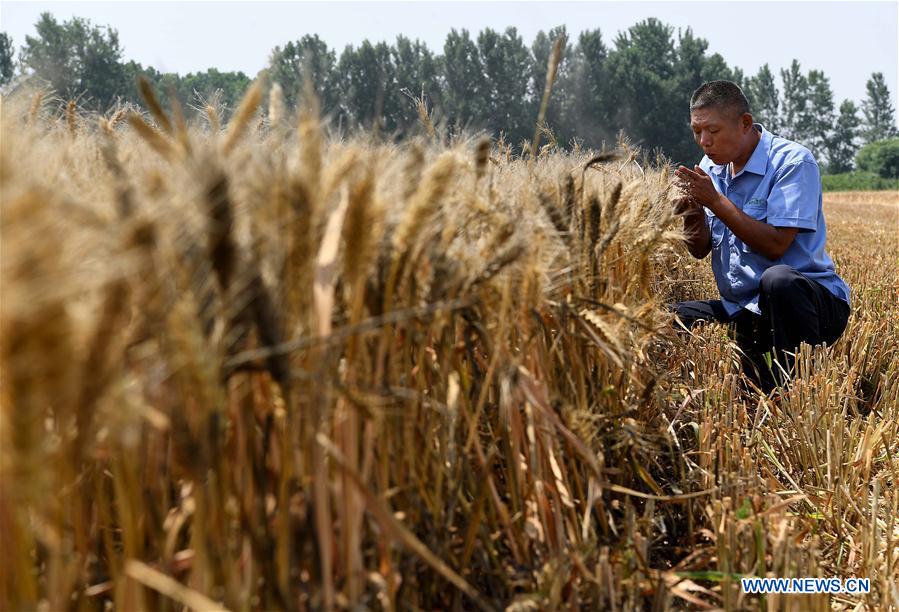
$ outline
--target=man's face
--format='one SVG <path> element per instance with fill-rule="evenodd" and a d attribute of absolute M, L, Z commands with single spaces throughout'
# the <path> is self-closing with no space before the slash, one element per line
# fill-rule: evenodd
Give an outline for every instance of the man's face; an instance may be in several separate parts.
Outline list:
<path fill-rule="evenodd" d="M 738 116 L 735 111 L 728 109 L 706 108 L 691 111 L 691 127 L 695 140 L 712 162 L 717 165 L 723 165 L 735 160 L 740 156 L 744 143 L 745 136 L 752 127 L 752 118 L 748 113 Z"/>

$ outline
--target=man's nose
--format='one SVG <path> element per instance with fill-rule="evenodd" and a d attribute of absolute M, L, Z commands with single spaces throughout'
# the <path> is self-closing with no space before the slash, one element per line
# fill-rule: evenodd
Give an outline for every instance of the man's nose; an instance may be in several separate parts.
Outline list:
<path fill-rule="evenodd" d="M 711 146 L 712 142 L 711 137 L 707 135 L 703 134 L 700 138 L 700 145 L 704 147 L 708 147 Z"/>

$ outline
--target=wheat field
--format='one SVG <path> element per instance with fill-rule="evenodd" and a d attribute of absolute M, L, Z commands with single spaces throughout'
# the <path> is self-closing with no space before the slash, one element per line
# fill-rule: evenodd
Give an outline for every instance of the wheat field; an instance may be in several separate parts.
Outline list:
<path fill-rule="evenodd" d="M 752 610 L 899 609 L 899 498 L 895 491 L 899 461 L 899 201 L 894 194 L 827 194 L 828 250 L 854 294 L 848 329 L 834 347 L 802 347 L 792 387 L 770 397 L 745 389 L 728 328 L 714 324 L 676 335 L 666 303 L 717 297 L 709 263 L 689 257 L 672 203 L 676 190 L 665 159 L 649 159 L 623 140 L 611 151 L 559 150 L 552 141 L 532 154 L 473 134 L 446 141 L 424 117 L 421 136 L 397 145 L 366 137 L 337 140 L 324 128 L 314 101 L 289 117 L 275 92 L 264 110 L 258 82 L 225 124 L 214 107 L 190 125 L 147 93 L 147 110 L 119 109 L 101 117 L 35 97 L 2 101 L 2 264 L 0 383 L 0 610 L 613 609 L 699 609 Z M 870 577 L 868 595 L 744 595 L 740 577 Z"/>

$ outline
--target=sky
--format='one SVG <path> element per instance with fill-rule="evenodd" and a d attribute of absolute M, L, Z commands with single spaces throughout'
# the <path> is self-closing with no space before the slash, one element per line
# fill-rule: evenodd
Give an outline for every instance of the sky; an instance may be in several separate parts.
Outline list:
<path fill-rule="evenodd" d="M 609 47 L 619 32 L 648 17 L 656 17 L 675 28 L 688 29 L 709 42 L 708 53 L 720 53 L 728 63 L 751 75 L 767 62 L 774 72 L 780 89 L 779 69 L 788 67 L 795 57 L 804 70 L 820 69 L 829 77 L 837 106 L 847 98 L 859 103 L 866 97 L 865 84 L 872 72 L 882 72 L 898 108 L 897 73 L 899 69 L 899 0 L 871 2 L 547 2 L 218 2 L 29 2 L 1 0 L 0 5 L 0 29 L 12 37 L 17 50 L 31 34 L 40 13 L 47 10 L 62 21 L 78 15 L 97 25 L 109 25 L 118 31 L 125 59 L 183 74 L 214 68 L 224 71 L 239 70 L 252 77 L 265 66 L 273 47 L 315 32 L 339 55 L 346 45 L 357 45 L 364 40 L 392 42 L 399 33 L 425 42 L 432 51 L 440 52 L 449 29 L 468 29 L 472 34 L 488 27 L 501 31 L 514 25 L 529 45 L 538 31 L 565 24 L 570 34 L 599 27 Z"/>

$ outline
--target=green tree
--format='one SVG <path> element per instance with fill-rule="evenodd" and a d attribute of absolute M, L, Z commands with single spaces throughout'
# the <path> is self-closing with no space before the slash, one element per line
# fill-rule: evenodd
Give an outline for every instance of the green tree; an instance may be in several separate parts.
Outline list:
<path fill-rule="evenodd" d="M 807 106 L 808 110 L 807 131 L 805 144 L 820 163 L 827 151 L 835 120 L 833 95 L 829 84 L 829 80 L 822 71 L 811 70 L 808 75 L 808 97 Z"/>
<path fill-rule="evenodd" d="M 446 38 L 442 60 L 443 71 L 445 82 L 445 110 L 451 129 L 455 130 L 463 126 L 483 127 L 486 114 L 486 101 L 489 89 L 478 47 L 464 28 L 460 32 L 453 28 Z"/>
<path fill-rule="evenodd" d="M 204 72 L 190 73 L 180 78 L 176 84 L 176 88 L 181 104 L 194 105 L 203 100 L 208 100 L 214 97 L 229 111 L 235 109 L 251 83 L 251 79 L 241 72 L 221 72 L 213 67 Z"/>
<path fill-rule="evenodd" d="M 677 46 L 672 36 L 673 29 L 654 18 L 637 24 L 618 36 L 608 59 L 609 103 L 614 112 L 612 124 L 649 151 L 659 149 L 675 162 L 694 163 L 699 152 L 689 129 L 689 100 L 694 90 L 705 81 L 721 79 L 731 80 L 741 85 L 743 81 L 742 71 L 728 67 L 719 54 L 706 55 L 708 44 L 705 40 L 695 37 L 690 29 L 678 35 Z"/>
<path fill-rule="evenodd" d="M 866 85 L 867 97 L 862 103 L 862 109 L 864 117 L 864 127 L 862 135 L 865 144 L 895 136 L 897 132 L 895 121 L 895 111 L 892 105 L 889 92 L 882 73 L 873 73 Z"/>
<path fill-rule="evenodd" d="M 844 173 L 852 170 L 853 159 L 858 148 L 857 141 L 861 122 L 858 116 L 857 107 L 852 101 L 847 99 L 842 102 L 839 109 L 839 115 L 828 143 L 828 172 L 832 174 Z"/>
<path fill-rule="evenodd" d="M 779 134 L 781 130 L 779 112 L 779 94 L 774 77 L 767 63 L 759 69 L 755 76 L 749 78 L 744 92 L 749 100 L 751 112 L 756 122 L 761 123 L 768 131 Z"/>
<path fill-rule="evenodd" d="M 694 90 L 705 81 L 723 79 L 742 83 L 742 71 L 730 69 L 718 53 L 707 57 L 708 42 L 694 36 L 690 29 L 678 33 L 677 46 L 673 38 L 673 29 L 655 19 L 649 19 L 635 25 L 615 40 L 615 48 L 609 55 L 609 87 L 611 91 L 611 105 L 615 110 L 614 125 L 648 150 L 659 149 L 674 161 L 688 163 L 696 160 L 698 152 L 689 129 L 689 100 Z"/>
<path fill-rule="evenodd" d="M 563 38 L 560 62 L 558 66 L 545 119 L 545 123 L 553 132 L 558 141 L 563 145 L 573 136 L 577 125 L 567 120 L 571 111 L 574 83 L 573 79 L 574 51 L 570 43 L 565 25 L 551 28 L 548 33 L 539 31 L 531 45 L 531 55 L 532 59 L 529 94 L 531 104 L 527 112 L 532 129 L 536 121 L 545 88 L 548 64 L 555 40 L 559 37 Z"/>
<path fill-rule="evenodd" d="M 799 62 L 794 59 L 789 69 L 780 71 L 783 86 L 782 115 L 782 123 L 781 127 L 783 136 L 791 140 L 797 141 L 802 143 L 807 140 L 809 122 L 810 122 L 808 106 L 809 92 L 808 78 L 802 72 Z"/>
<path fill-rule="evenodd" d="M 400 34 L 391 50 L 395 71 L 396 84 L 401 91 L 406 90 L 414 97 L 420 98 L 424 92 L 425 102 L 429 111 L 435 109 L 435 119 L 439 119 L 439 115 L 443 113 L 444 102 L 443 101 L 440 62 L 424 43 L 417 40 L 413 41 Z M 417 111 L 411 100 L 407 100 L 406 109 L 399 118 L 399 128 L 405 133 L 417 126 L 419 121 Z"/>
<path fill-rule="evenodd" d="M 667 153 L 681 160 L 691 160 L 701 155 L 698 151 L 694 142 L 689 137 L 690 133 L 688 105 L 694 91 L 707 80 L 729 79 L 733 76 L 720 57 L 706 58 L 706 51 L 709 43 L 704 39 L 695 36 L 689 27 L 685 32 L 678 31 L 678 41 L 675 57 L 675 78 L 672 93 L 672 102 L 676 102 L 671 112 L 675 113 L 671 118 L 671 122 L 678 128 L 677 133 L 671 134 L 672 142 L 665 147 Z"/>
<path fill-rule="evenodd" d="M 705 59 L 702 72 L 703 81 L 720 80 L 728 80 L 737 84 L 741 89 L 745 86 L 743 72 L 738 68 L 730 68 L 724 59 L 720 54 L 716 53 Z"/>
<path fill-rule="evenodd" d="M 138 85 L 138 80 L 141 76 L 147 79 L 157 97 L 167 111 L 171 111 L 170 96 L 173 91 L 178 95 L 180 86 L 180 76 L 175 73 L 161 73 L 151 66 L 145 67 L 132 60 L 124 65 L 128 87 L 126 88 L 123 98 L 127 101 L 140 105 L 144 104 Z M 179 102 L 184 102 L 179 97 Z"/>
<path fill-rule="evenodd" d="M 501 35 L 488 27 L 479 33 L 477 43 L 485 78 L 484 96 L 481 101 L 486 104 L 484 119 L 489 130 L 496 134 L 501 130 L 505 132 L 509 141 L 515 144 L 532 137 L 535 118 L 529 119 L 528 88 L 532 70 L 532 61 L 530 53 L 515 28 L 510 27 Z"/>
<path fill-rule="evenodd" d="M 350 44 L 345 48 L 338 61 L 337 68 L 342 118 L 339 122 L 349 128 L 375 129 L 392 134 L 402 122 L 407 103 L 406 99 L 400 92 L 396 80 L 396 71 L 391 57 L 392 53 L 391 48 L 384 42 L 373 44 L 366 39 L 359 48 L 355 50 Z"/>
<path fill-rule="evenodd" d="M 284 47 L 276 46 L 270 56 L 268 66 L 271 80 L 280 84 L 283 90 L 285 103 L 289 108 L 296 108 L 299 103 L 304 84 L 304 79 L 308 72 L 323 111 L 327 113 L 336 108 L 339 97 L 336 70 L 336 55 L 318 35 L 305 35 L 300 40 L 288 42 Z"/>
<path fill-rule="evenodd" d="M 858 152 L 856 156 L 857 167 L 860 171 L 874 173 L 883 178 L 899 178 L 899 138 L 893 138 L 873 142 L 865 145 Z"/>
<path fill-rule="evenodd" d="M 689 155 L 683 148 L 683 133 L 686 129 L 687 104 L 676 98 L 675 63 L 676 53 L 672 37 L 673 29 L 653 17 L 636 24 L 618 35 L 614 41 L 615 47 L 609 55 L 608 61 L 612 95 L 610 101 L 614 114 L 614 124 L 624 130 L 636 143 L 648 148 L 660 146 L 670 155 Z M 679 149 L 675 154 L 671 149 Z"/>
<path fill-rule="evenodd" d="M 12 78 L 14 74 L 14 51 L 11 37 L 6 32 L 0 32 L 0 86 L 7 84 Z"/>
<path fill-rule="evenodd" d="M 588 147 L 600 149 L 603 141 L 609 142 L 614 139 L 615 131 L 611 118 L 612 114 L 611 93 L 607 61 L 609 51 L 603 42 L 600 29 L 581 31 L 571 57 L 569 75 L 563 91 L 570 92 L 562 96 L 564 119 L 567 130 L 564 134 L 564 142 L 569 142 L 571 138 L 578 138 Z"/>
<path fill-rule="evenodd" d="M 707 70 L 705 53 L 708 47 L 708 41 L 694 36 L 691 28 L 687 28 L 682 34 L 678 29 L 678 44 L 675 54 L 676 68 L 675 75 L 678 92 L 688 100 L 692 94 L 705 80 Z M 723 78 L 716 74 L 712 78 Z"/>
<path fill-rule="evenodd" d="M 128 87 L 126 70 L 121 62 L 122 54 L 117 32 L 113 28 L 93 26 L 90 21 L 76 17 L 71 20 L 60 23 L 49 13 L 44 12 L 35 25 L 37 37 L 26 36 L 26 43 L 21 49 L 20 60 L 25 72 L 45 81 L 60 95 L 66 98 L 75 98 L 85 94 L 79 101 L 83 105 L 101 110 L 111 105 Z"/>
<path fill-rule="evenodd" d="M 183 92 L 182 79 L 177 73 L 161 73 L 151 66 L 145 67 L 135 61 L 130 61 L 123 65 L 127 85 L 121 95 L 122 101 L 128 102 L 141 106 L 145 106 L 145 101 L 139 90 L 138 81 L 140 77 L 146 78 L 158 100 L 166 112 L 172 112 L 172 95 L 176 98 L 182 109 L 189 116 L 192 112 L 192 104 L 196 107 L 197 101 L 192 100 L 190 96 L 185 96 Z"/>

